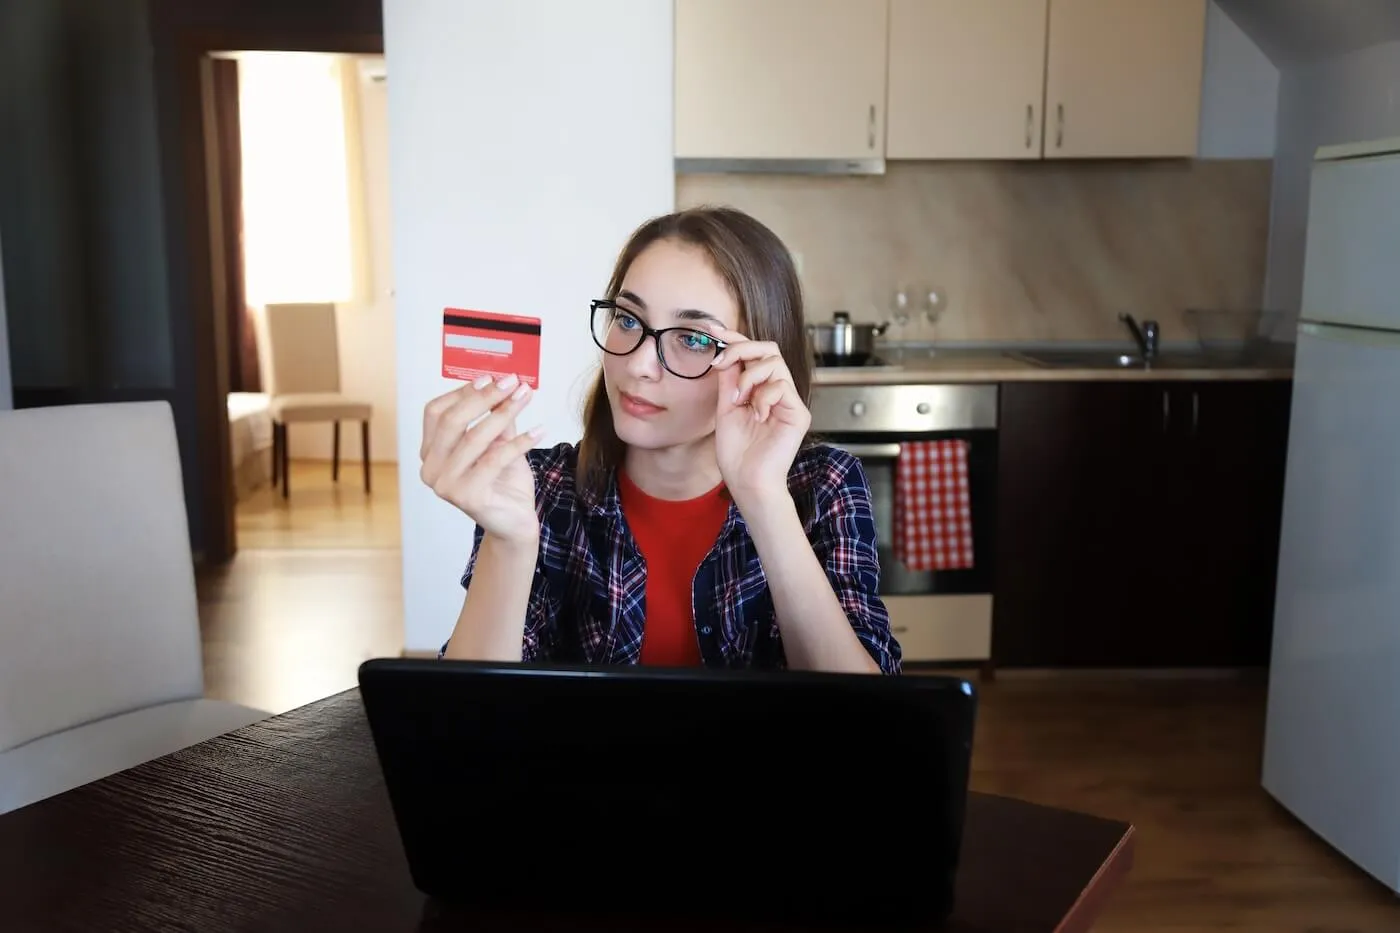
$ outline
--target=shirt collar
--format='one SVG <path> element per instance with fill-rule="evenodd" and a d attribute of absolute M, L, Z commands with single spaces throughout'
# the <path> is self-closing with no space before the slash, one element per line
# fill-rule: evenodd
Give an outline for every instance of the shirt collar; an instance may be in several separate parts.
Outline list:
<path fill-rule="evenodd" d="M 607 482 L 600 494 L 592 491 L 580 491 L 579 498 L 592 516 L 609 519 L 613 521 L 621 521 L 623 517 L 622 505 L 618 487 L 617 471 L 615 467 L 609 473 Z M 744 528 L 743 518 L 732 499 L 729 502 L 725 521 L 721 529 L 720 538 L 726 538 L 738 528 Z"/>
<path fill-rule="evenodd" d="M 582 493 L 581 498 L 585 506 L 591 514 L 597 517 L 607 517 L 615 520 L 621 518 L 622 514 L 621 499 L 619 494 L 616 468 L 609 471 L 606 484 L 601 493 L 596 493 L 592 490 Z"/>

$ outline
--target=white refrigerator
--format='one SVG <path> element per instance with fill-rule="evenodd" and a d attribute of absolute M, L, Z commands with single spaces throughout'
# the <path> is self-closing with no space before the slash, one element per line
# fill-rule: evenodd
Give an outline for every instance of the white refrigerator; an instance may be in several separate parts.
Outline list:
<path fill-rule="evenodd" d="M 1400 891 L 1400 139 L 1319 149 L 1312 173 L 1302 307 L 1298 333 L 1262 775 L 1263 787 L 1323 839 L 1390 888 Z"/>

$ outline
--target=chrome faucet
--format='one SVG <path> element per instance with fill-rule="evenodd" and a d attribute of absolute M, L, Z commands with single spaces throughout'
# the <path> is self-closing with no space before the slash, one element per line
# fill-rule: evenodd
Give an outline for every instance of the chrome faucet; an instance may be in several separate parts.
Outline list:
<path fill-rule="evenodd" d="M 1132 314 L 1124 313 L 1119 315 L 1119 320 L 1127 326 L 1137 344 L 1142 357 L 1146 362 L 1155 358 L 1158 350 L 1160 327 L 1158 322 L 1154 320 L 1145 321 L 1140 327 Z"/>

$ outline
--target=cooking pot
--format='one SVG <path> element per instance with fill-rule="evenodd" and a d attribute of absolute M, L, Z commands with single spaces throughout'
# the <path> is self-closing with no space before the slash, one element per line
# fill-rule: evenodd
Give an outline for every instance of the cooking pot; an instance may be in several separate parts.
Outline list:
<path fill-rule="evenodd" d="M 851 323 L 849 312 L 835 311 L 830 323 L 813 323 L 807 325 L 809 342 L 818 364 L 823 366 L 852 365 L 856 366 L 863 365 L 874 353 L 875 339 L 885 333 L 889 326 L 888 322 L 879 324 Z"/>

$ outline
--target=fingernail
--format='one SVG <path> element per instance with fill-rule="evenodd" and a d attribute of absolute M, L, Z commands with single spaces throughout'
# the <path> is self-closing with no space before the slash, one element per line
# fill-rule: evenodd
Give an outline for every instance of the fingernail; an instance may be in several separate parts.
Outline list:
<path fill-rule="evenodd" d="M 740 397 L 740 390 L 736 389 L 733 394 L 732 398 L 732 402 L 736 405 L 739 401 Z"/>
<path fill-rule="evenodd" d="M 523 398 L 530 391 L 530 387 L 526 384 L 521 384 L 511 396 L 511 399 L 517 401 Z"/>
<path fill-rule="evenodd" d="M 541 424 L 532 428 L 527 432 L 530 437 L 537 440 L 543 437 L 546 432 L 545 427 Z"/>
<path fill-rule="evenodd" d="M 502 390 L 509 390 L 516 386 L 519 381 L 517 375 L 510 374 L 497 381 L 497 387 Z"/>
<path fill-rule="evenodd" d="M 472 384 L 473 388 L 479 390 L 484 388 L 492 382 L 492 377 L 488 374 L 484 374 L 477 377 Z"/>

